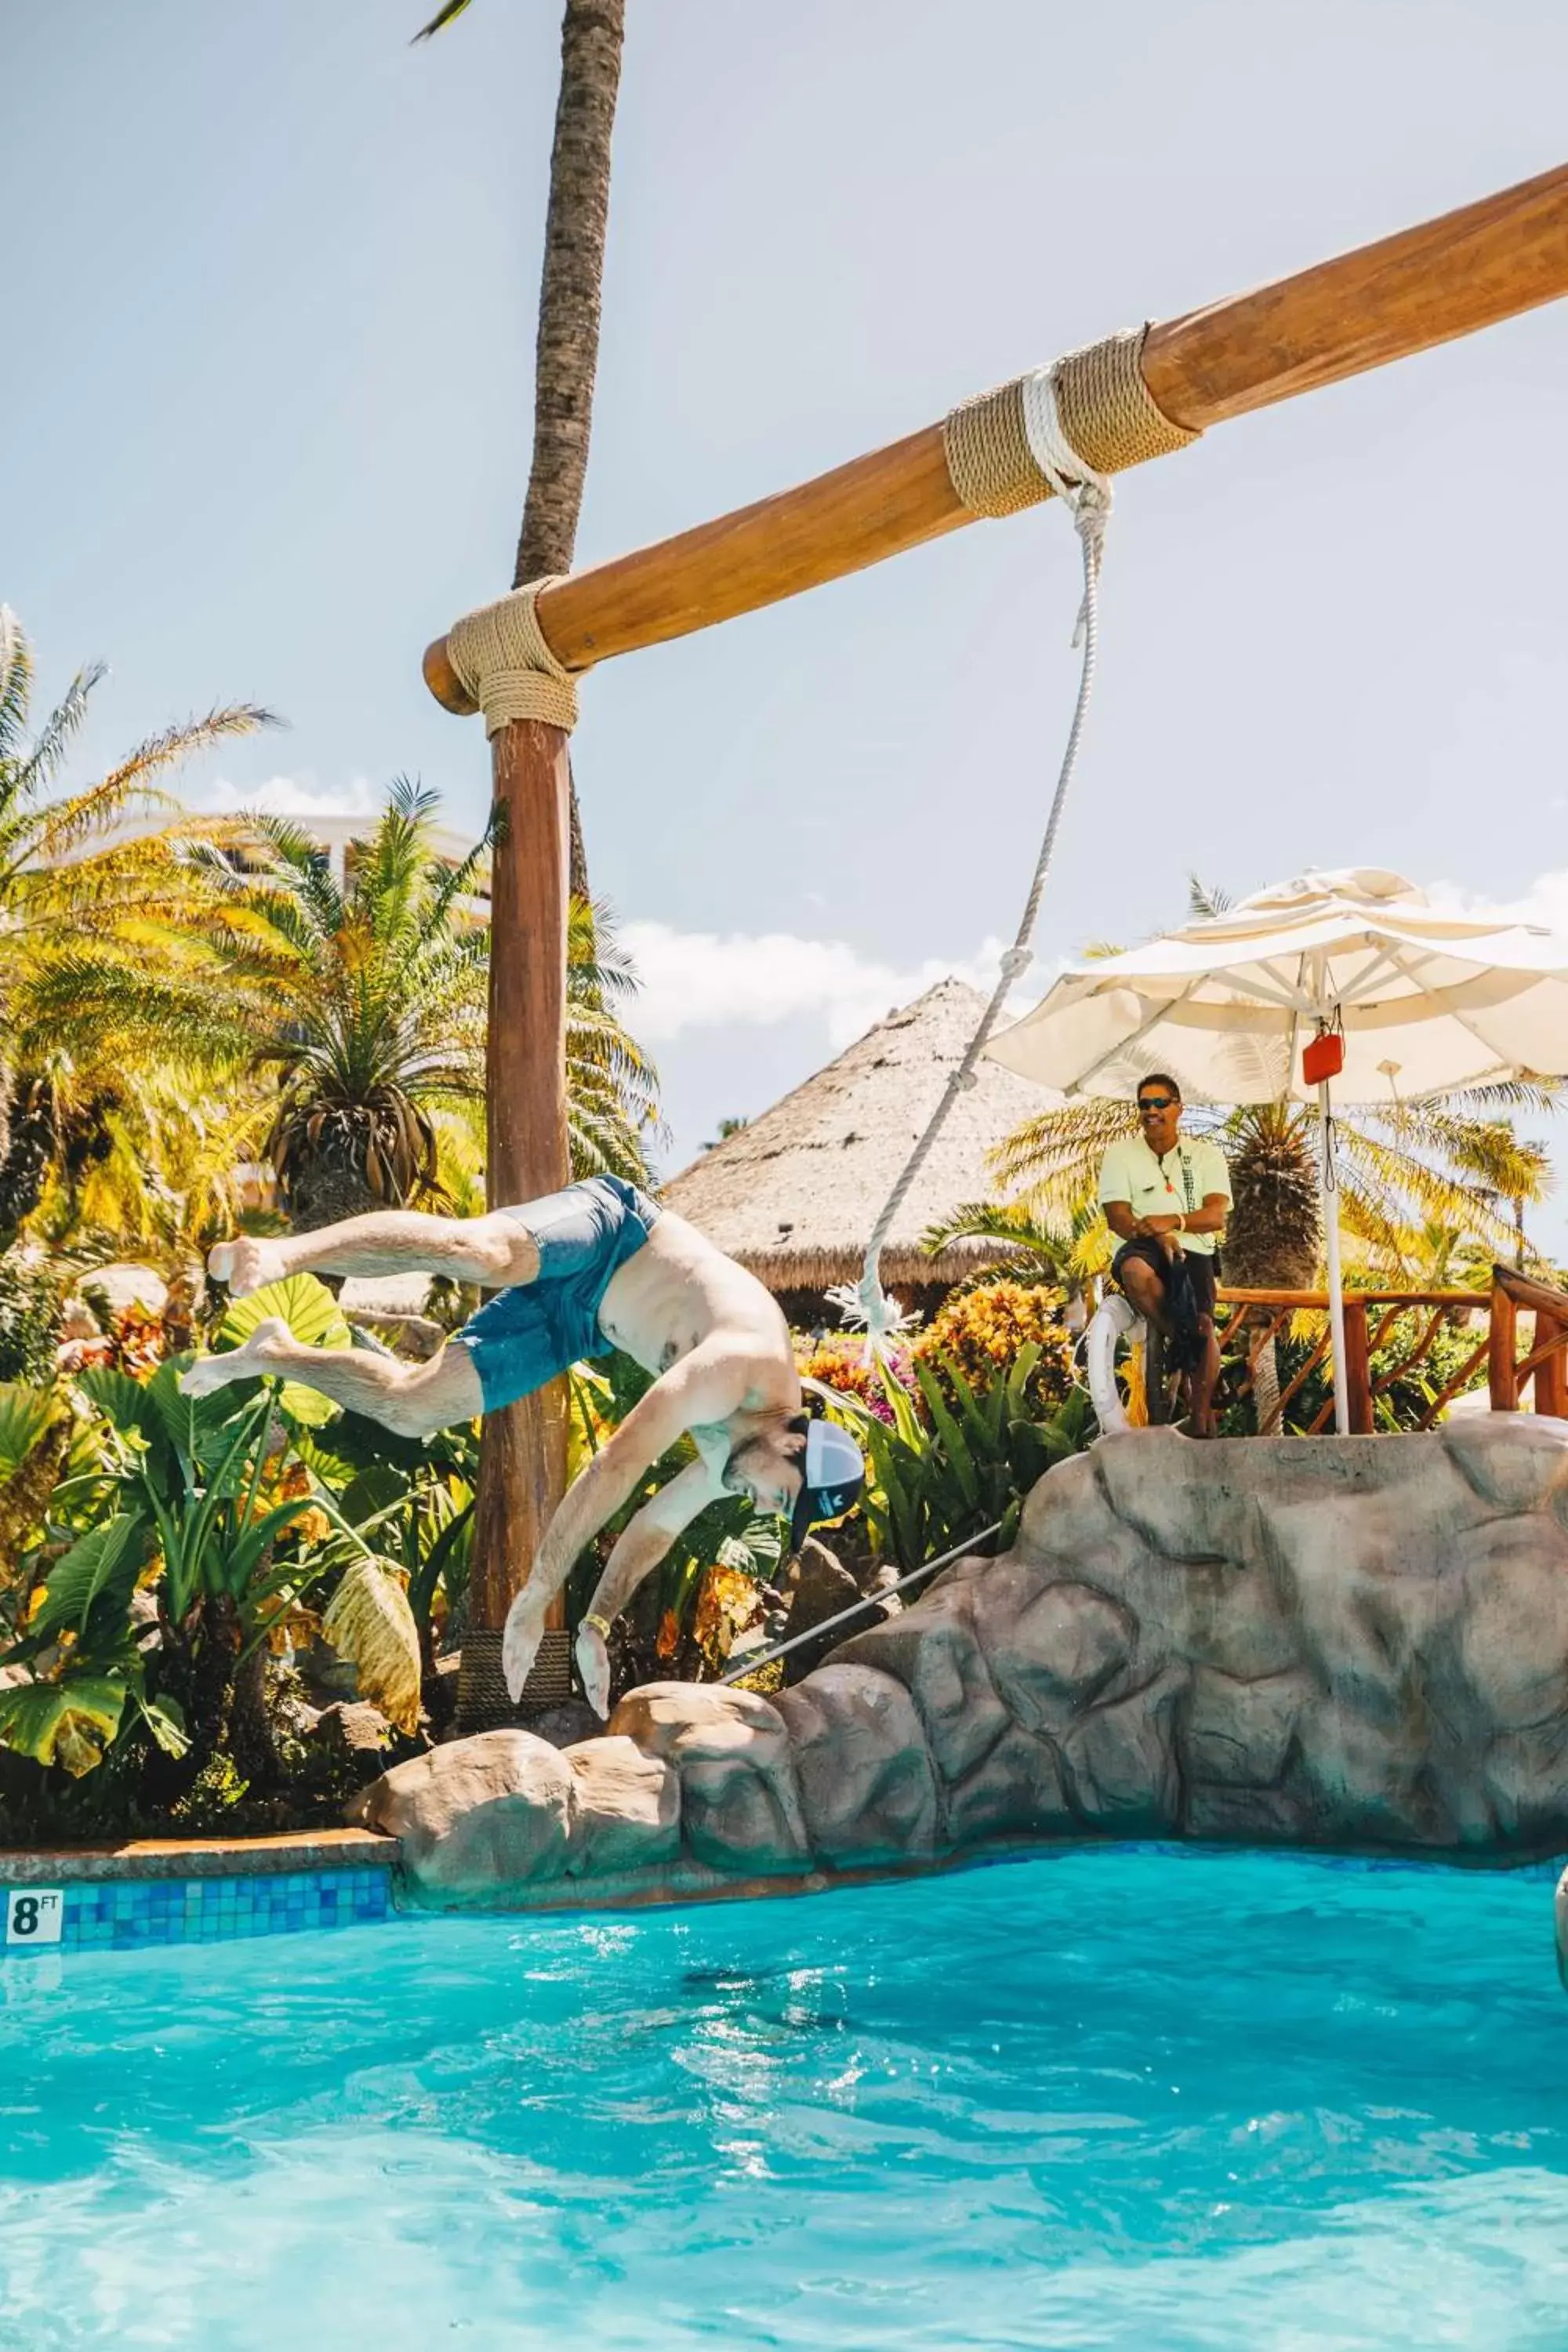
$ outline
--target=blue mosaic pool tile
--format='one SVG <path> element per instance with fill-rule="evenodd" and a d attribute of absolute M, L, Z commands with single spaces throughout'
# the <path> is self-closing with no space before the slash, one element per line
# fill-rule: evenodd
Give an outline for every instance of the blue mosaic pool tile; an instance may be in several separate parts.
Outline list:
<path fill-rule="evenodd" d="M 59 1942 L 41 1943 L 12 1934 L 0 1946 L 5 1957 L 31 1950 L 125 1950 L 162 1945 L 215 1941 L 379 1922 L 393 1913 L 391 1869 L 368 1866 L 337 1870 L 292 1872 L 274 1875 L 176 1880 L 79 1882 L 64 1885 Z M 11 1889 L 0 1883 L 0 1936 L 5 1936 Z"/>

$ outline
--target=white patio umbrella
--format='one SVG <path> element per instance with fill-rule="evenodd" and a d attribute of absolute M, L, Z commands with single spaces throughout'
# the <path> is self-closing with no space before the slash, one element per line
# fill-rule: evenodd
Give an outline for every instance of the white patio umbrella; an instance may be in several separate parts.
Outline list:
<path fill-rule="evenodd" d="M 1014 1071 L 1069 1095 L 1130 1098 L 1149 1070 L 1169 1070 L 1188 1099 L 1229 1105 L 1316 1098 L 1321 1109 L 1321 1175 L 1332 1332 L 1336 1428 L 1349 1427 L 1330 1081 L 1310 1084 L 1302 1074 L 1301 1053 L 1320 1032 L 1343 1030 L 1343 1065 L 1332 1086 L 1340 1101 L 1395 1113 L 1400 1102 L 1522 1076 L 1568 1068 L 1568 937 L 1483 910 L 1461 913 L 1434 906 L 1409 880 L 1379 869 L 1309 873 L 1127 952 L 1068 967 L 1034 1010 L 990 1043 L 988 1055 Z"/>

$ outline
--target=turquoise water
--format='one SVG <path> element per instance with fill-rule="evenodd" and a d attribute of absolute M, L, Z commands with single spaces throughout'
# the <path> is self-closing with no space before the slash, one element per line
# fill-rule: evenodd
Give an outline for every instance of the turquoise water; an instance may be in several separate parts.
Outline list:
<path fill-rule="evenodd" d="M 1341 1869 L 1321 1861 L 1104 1850 L 824 1897 L 566 1921 L 428 1921 L 175 1951 L 8 1959 L 0 1969 L 0 2343 L 5 2347 L 165 2346 L 237 2352 L 528 2347 L 1137 2347 L 1137 2352 L 1568 2345 L 1568 2007 L 1552 1967 L 1550 1884 L 1430 1871 Z"/>

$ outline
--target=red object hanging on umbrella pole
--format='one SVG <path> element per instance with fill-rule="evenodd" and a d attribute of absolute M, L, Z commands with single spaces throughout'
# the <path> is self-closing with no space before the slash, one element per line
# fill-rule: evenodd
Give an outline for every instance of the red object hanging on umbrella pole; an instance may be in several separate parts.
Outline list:
<path fill-rule="evenodd" d="M 1345 1051 L 1342 1033 L 1335 1030 L 1321 1032 L 1304 1048 L 1302 1061 L 1303 1081 L 1308 1086 L 1321 1085 L 1342 1073 L 1344 1066 Z"/>

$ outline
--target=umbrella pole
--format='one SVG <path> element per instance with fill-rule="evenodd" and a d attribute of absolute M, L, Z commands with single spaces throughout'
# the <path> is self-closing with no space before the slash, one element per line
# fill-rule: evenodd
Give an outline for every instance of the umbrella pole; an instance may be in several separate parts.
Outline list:
<path fill-rule="evenodd" d="M 1349 1434 L 1350 1425 L 1343 1299 L 1340 1251 L 1339 1196 L 1332 1138 L 1330 1085 L 1325 1079 L 1318 1085 L 1320 1113 L 1320 1184 L 1327 1262 L 1327 1281 L 1331 1341 L 1334 1423 L 1336 1434 Z"/>

